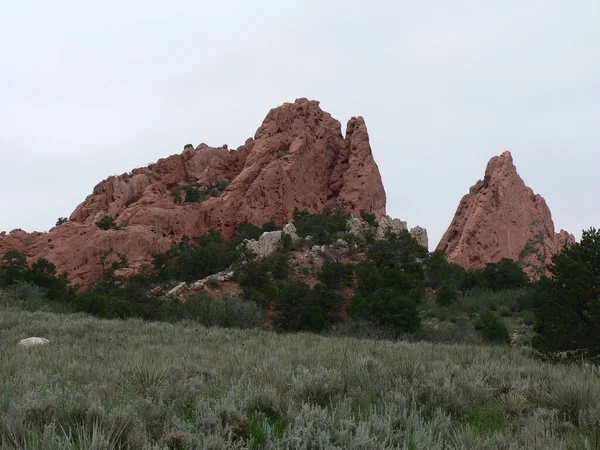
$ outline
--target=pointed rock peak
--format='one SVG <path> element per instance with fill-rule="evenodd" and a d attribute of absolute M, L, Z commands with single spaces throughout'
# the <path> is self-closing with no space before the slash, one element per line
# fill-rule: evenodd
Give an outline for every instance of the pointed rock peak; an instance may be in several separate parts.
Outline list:
<path fill-rule="evenodd" d="M 305 98 L 299 98 L 293 103 L 286 103 L 270 110 L 255 135 L 255 139 L 267 138 L 283 132 L 288 132 L 293 136 L 300 135 L 306 133 L 315 133 L 318 129 L 322 127 L 331 129 L 341 135 L 341 124 L 328 113 L 324 111 L 320 108 L 320 102 L 315 100 L 309 100 Z"/>
<path fill-rule="evenodd" d="M 369 136 L 364 118 L 360 116 L 356 117 L 353 117 L 347 122 L 345 139 L 349 142 L 355 141 L 357 140 L 366 142 L 368 144 L 369 142 Z M 371 149 L 368 145 L 368 156 L 371 154 Z"/>
<path fill-rule="evenodd" d="M 346 130 L 347 135 L 352 133 L 355 129 L 365 129 L 366 131 L 366 126 L 364 118 L 361 116 L 357 116 L 359 117 L 352 117 L 348 120 L 347 125 L 347 132 Z"/>
<path fill-rule="evenodd" d="M 489 184 L 495 180 L 500 180 L 512 176 L 518 176 L 516 168 L 513 162 L 513 159 L 510 151 L 504 151 L 501 155 L 492 157 L 489 161 L 486 168 L 484 179 L 485 185 Z"/>
<path fill-rule="evenodd" d="M 537 277 L 547 272 L 547 266 L 553 254 L 561 250 L 567 244 L 574 242 L 574 237 L 566 232 L 555 233 L 550 211 L 544 199 L 539 195 L 535 195 L 531 188 L 527 187 L 517 172 L 510 152 L 506 151 L 490 160 L 486 168 L 484 180 L 478 181 L 462 199 L 451 223 L 436 249 L 442 251 L 449 261 L 458 263 L 468 268 L 481 267 L 490 262 L 496 262 L 503 258 L 509 258 L 519 262 L 530 277 Z"/>

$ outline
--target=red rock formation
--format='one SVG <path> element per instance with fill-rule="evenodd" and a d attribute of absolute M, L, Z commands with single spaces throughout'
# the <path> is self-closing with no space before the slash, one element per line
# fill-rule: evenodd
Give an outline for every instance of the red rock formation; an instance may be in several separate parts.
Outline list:
<path fill-rule="evenodd" d="M 67 271 L 73 283 L 86 284 L 102 272 L 97 257 L 104 251 L 126 254 L 133 269 L 148 260 L 152 251 L 165 251 L 173 240 L 187 235 L 192 237 L 202 235 L 212 227 L 219 229 L 229 238 L 233 235 L 239 222 L 249 222 L 260 225 L 272 219 L 282 225 L 291 218 L 295 207 L 317 213 L 326 205 L 341 204 L 356 213 L 363 209 L 380 217 L 385 214 L 385 193 L 377 166 L 372 156 L 366 127 L 362 117 L 350 119 L 345 138 L 341 135 L 341 124 L 321 109 L 317 101 L 300 99 L 271 110 L 253 138 L 237 149 L 212 148 L 203 143 L 195 149 L 187 148 L 180 154 L 161 159 L 152 167 L 134 169 L 131 173 L 109 178 L 96 185 L 93 192 L 73 212 L 68 222 L 52 229 L 47 233 L 27 233 L 15 231 L 0 237 L 0 255 L 11 247 L 24 251 L 29 258 L 45 257 L 56 265 L 59 271 Z M 230 183 L 221 196 L 208 199 L 202 203 L 175 204 L 171 192 L 173 186 L 188 183 L 201 189 L 206 188 L 219 180 L 225 180 Z M 113 216 L 117 223 L 127 223 L 123 230 L 100 230 L 94 223 L 105 215 Z"/>
<path fill-rule="evenodd" d="M 295 207 L 313 212 L 319 211 L 326 205 L 342 204 L 355 213 L 364 209 L 380 218 L 385 212 L 385 193 L 377 166 L 372 156 L 366 127 L 363 118 L 352 118 L 348 123 L 346 138 L 341 135 L 341 124 L 320 108 L 318 102 L 301 99 L 271 110 L 255 135 L 255 140 L 247 142 L 244 147 L 251 146 L 244 167 L 221 197 L 208 200 L 204 205 L 211 213 L 207 215 L 208 225 L 222 229 L 229 235 L 240 222 L 262 223 L 266 220 L 274 220 L 281 225 L 290 219 Z"/>
<path fill-rule="evenodd" d="M 558 252 L 566 245 L 575 242 L 575 237 L 563 230 L 556 234 L 549 209 L 544 199 L 528 188 L 516 171 L 510 152 L 506 151 L 499 156 L 493 157 L 488 163 L 483 180 L 479 180 L 461 200 L 454 217 L 436 249 L 443 252 L 449 261 L 457 263 L 467 268 L 481 267 L 490 262 L 496 262 L 503 258 L 509 258 L 520 262 L 529 276 L 536 277 L 544 273 L 552 255 Z"/>

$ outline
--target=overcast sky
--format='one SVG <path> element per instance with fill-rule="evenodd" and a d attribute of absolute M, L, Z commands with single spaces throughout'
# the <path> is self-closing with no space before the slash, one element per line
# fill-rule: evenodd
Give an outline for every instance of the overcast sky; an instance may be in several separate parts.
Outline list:
<path fill-rule="evenodd" d="M 461 198 L 483 174 L 487 160 L 509 148 L 523 180 L 548 201 L 557 230 L 563 227 L 579 237 L 582 229 L 600 225 L 600 4 L 599 0 L 405 1 L 281 1 L 60 1 L 0 0 L 0 229 L 50 230 L 59 216 L 68 216 L 100 180 L 180 151 L 185 143 L 238 146 L 253 134 L 271 108 L 299 97 L 321 100 L 321 107 L 344 124 L 351 116 L 362 115 L 366 120 L 372 147 L 387 193 L 388 214 L 428 228 L 432 250 L 450 222 Z"/>

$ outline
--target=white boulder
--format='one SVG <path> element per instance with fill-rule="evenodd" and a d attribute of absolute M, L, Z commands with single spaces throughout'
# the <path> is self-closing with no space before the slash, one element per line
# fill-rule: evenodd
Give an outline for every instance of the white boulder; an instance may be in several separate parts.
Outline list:
<path fill-rule="evenodd" d="M 45 345 L 49 343 L 50 342 L 48 339 L 39 337 L 28 337 L 30 338 L 23 339 L 19 341 L 18 345 L 22 347 L 30 347 L 38 345 Z"/>

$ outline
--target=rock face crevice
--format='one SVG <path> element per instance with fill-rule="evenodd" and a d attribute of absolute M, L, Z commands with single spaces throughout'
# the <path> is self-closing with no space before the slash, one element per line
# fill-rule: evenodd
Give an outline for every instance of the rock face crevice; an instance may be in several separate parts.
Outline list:
<path fill-rule="evenodd" d="M 182 153 L 158 160 L 153 166 L 134 169 L 131 173 L 111 177 L 97 184 L 92 193 L 73 211 L 68 222 L 53 228 L 47 233 L 26 233 L 17 230 L 0 236 L 0 255 L 12 248 L 22 251 L 30 258 L 45 257 L 57 266 L 59 272 L 66 271 L 73 283 L 84 285 L 102 274 L 97 255 L 106 250 L 127 255 L 132 270 L 137 269 L 154 252 L 168 249 L 173 239 L 200 236 L 212 228 L 220 230 L 228 238 L 234 235 L 238 223 L 247 222 L 259 225 L 272 220 L 282 226 L 290 220 L 295 208 L 318 212 L 325 206 L 342 205 L 355 214 L 362 210 L 381 218 L 385 213 L 386 196 L 377 165 L 372 156 L 367 129 L 362 117 L 350 118 L 345 136 L 341 135 L 341 123 L 321 109 L 318 102 L 302 98 L 271 110 L 253 137 L 235 150 L 229 150 L 226 146 L 215 148 L 202 144 L 195 148 L 186 147 Z M 222 194 L 199 203 L 175 204 L 171 189 L 177 185 L 189 184 L 202 190 L 222 181 L 229 183 Z M 107 214 L 114 217 L 117 223 L 126 225 L 122 230 L 100 230 L 94 223 Z"/>
<path fill-rule="evenodd" d="M 444 253 L 449 261 L 457 263 L 467 268 L 481 267 L 490 262 L 496 262 L 503 258 L 509 258 L 519 262 L 529 276 L 536 277 L 545 274 L 552 255 L 560 251 L 566 245 L 575 242 L 574 236 L 563 230 L 556 234 L 550 210 L 544 199 L 527 186 L 518 174 L 510 152 L 506 151 L 499 156 L 493 157 L 488 163 L 483 180 L 479 180 L 461 200 L 451 223 L 436 249 Z"/>

